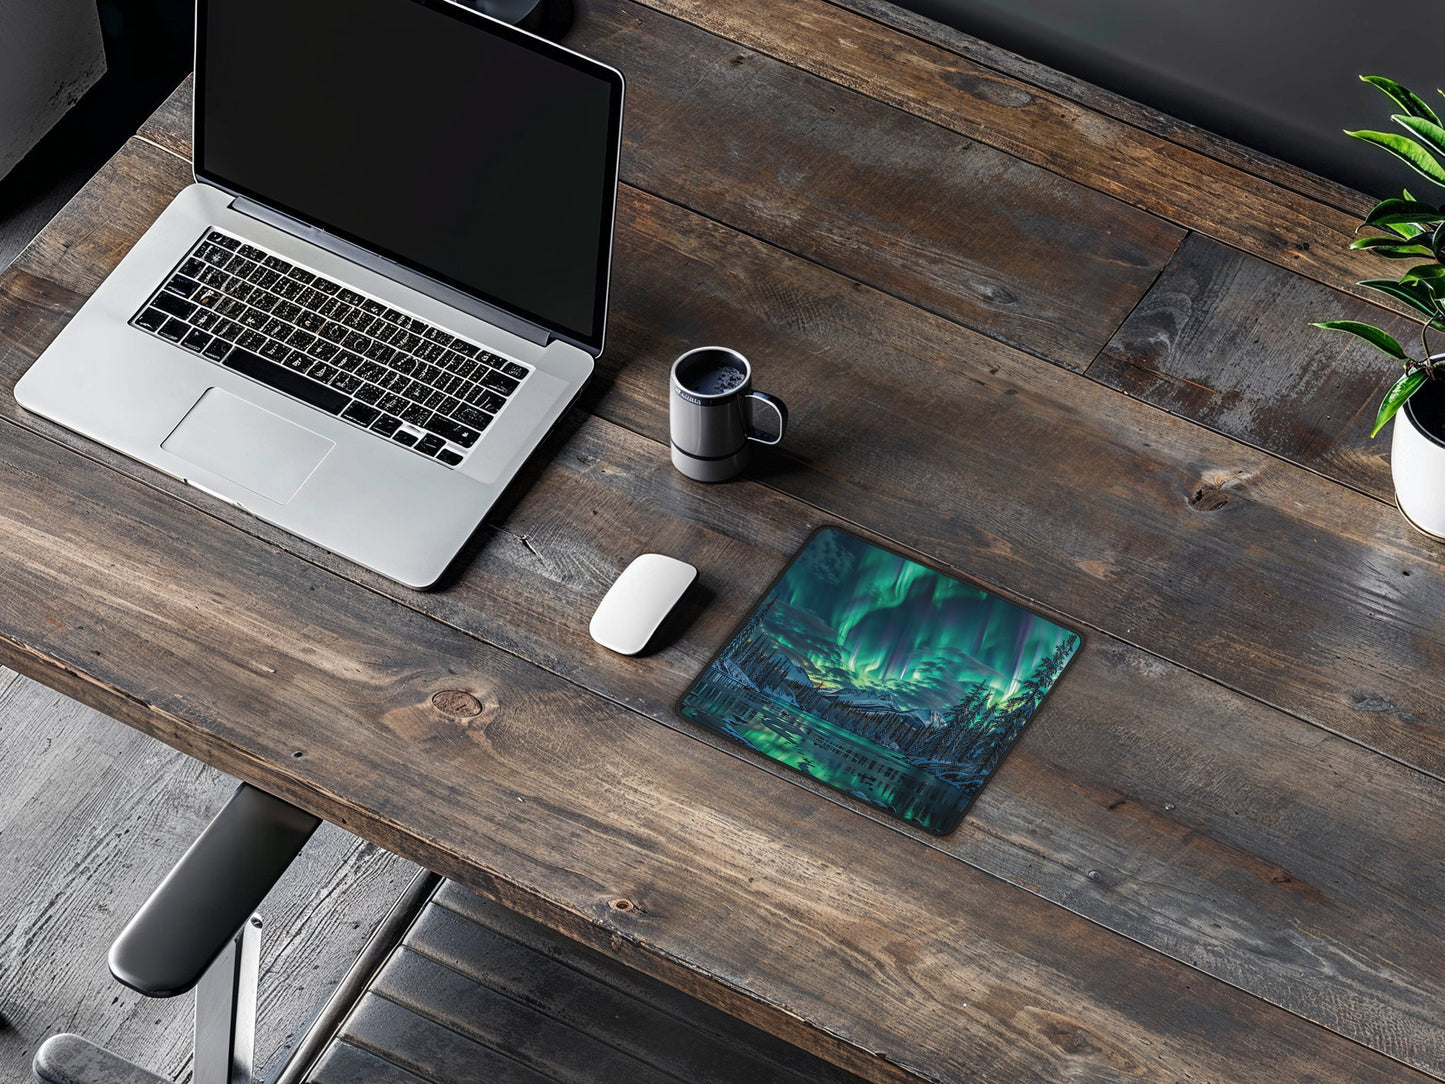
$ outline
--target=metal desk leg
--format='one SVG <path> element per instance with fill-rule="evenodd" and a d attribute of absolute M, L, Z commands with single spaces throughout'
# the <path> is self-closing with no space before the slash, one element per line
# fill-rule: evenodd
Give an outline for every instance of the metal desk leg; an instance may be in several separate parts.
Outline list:
<path fill-rule="evenodd" d="M 195 1044 L 193 1084 L 251 1084 L 252 1078 L 260 940 L 263 922 L 259 915 L 253 915 L 207 971 L 196 988 L 195 1023 Z"/>

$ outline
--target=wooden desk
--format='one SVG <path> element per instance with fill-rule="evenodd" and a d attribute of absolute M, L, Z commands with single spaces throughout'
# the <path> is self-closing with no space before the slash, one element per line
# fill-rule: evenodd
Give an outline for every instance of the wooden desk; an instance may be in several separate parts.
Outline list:
<path fill-rule="evenodd" d="M 405 592 L 33 417 L 0 396 L 0 661 L 873 1079 L 881 1080 L 1407 1080 L 1445 1077 L 1445 649 L 1445 550 L 1410 531 L 1392 506 L 1385 443 L 1366 440 L 1366 415 L 1387 374 L 1364 349 L 1305 327 L 1310 318 L 1391 316 L 1336 288 L 1374 271 L 1343 248 L 1364 200 L 877 4 L 796 3 L 595 0 L 569 42 L 624 69 L 630 91 L 609 348 L 590 391 L 443 591 Z M 670 705 L 795 547 L 820 523 L 843 523 L 969 574 L 1089 631 L 1085 651 L 956 834 L 932 839 L 679 721 Z M 8 388 L 190 175 L 184 86 L 0 280 L 0 365 Z M 794 411 L 787 451 L 735 485 L 695 486 L 667 465 L 665 375 L 677 352 L 711 340 L 738 346 Z M 697 563 L 707 597 L 679 638 L 651 657 L 621 659 L 588 640 L 585 619 L 620 567 L 646 549 Z"/>

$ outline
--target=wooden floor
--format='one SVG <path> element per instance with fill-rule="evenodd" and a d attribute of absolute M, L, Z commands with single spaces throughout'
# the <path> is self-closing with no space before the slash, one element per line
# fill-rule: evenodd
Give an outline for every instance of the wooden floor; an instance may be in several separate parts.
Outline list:
<path fill-rule="evenodd" d="M 183 850 L 230 795 L 236 781 L 125 726 L 26 679 L 0 668 L 0 1083 L 30 1081 L 29 1064 L 38 1044 L 55 1031 L 75 1031 L 175 1080 L 190 1080 L 192 997 L 155 1001 L 142 998 L 110 979 L 105 960 L 110 942 Z M 324 824 L 266 903 L 256 1060 L 268 1080 L 278 1071 L 305 1025 L 328 997 L 381 917 L 413 877 L 417 868 L 332 826 Z"/>

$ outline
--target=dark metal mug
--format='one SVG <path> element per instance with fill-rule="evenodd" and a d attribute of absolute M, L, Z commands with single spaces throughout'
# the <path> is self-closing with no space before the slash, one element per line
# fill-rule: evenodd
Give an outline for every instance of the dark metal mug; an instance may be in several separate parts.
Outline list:
<path fill-rule="evenodd" d="M 737 476 L 746 466 L 752 442 L 771 446 L 780 443 L 787 425 L 787 407 L 777 398 L 751 389 L 751 366 L 745 357 L 733 349 L 707 345 L 687 351 L 673 363 L 670 382 L 670 419 L 671 453 L 674 466 L 687 477 L 704 482 L 723 481 Z M 754 411 L 760 406 L 776 416 L 776 434 L 758 430 L 754 424 Z"/>

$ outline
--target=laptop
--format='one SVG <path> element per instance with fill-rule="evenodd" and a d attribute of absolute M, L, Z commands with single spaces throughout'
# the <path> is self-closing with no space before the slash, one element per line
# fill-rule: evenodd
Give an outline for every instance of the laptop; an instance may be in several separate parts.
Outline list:
<path fill-rule="evenodd" d="M 520 468 L 579 393 L 603 348 L 621 136 L 623 77 L 614 69 L 447 0 L 199 0 L 197 15 L 194 183 L 180 193 L 15 387 L 20 405 L 411 588 L 434 585 Z"/>

